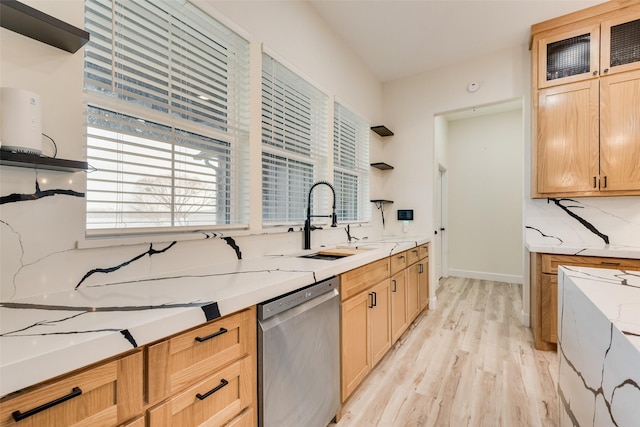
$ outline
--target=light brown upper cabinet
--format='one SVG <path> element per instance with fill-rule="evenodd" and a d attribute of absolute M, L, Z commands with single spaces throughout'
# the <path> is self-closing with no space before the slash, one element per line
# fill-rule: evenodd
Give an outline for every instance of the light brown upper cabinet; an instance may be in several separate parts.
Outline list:
<path fill-rule="evenodd" d="M 532 26 L 532 88 L 533 166 L 532 197 L 548 197 L 640 195 L 640 102 L 640 30 L 640 3 L 623 1 L 606 3 Z"/>

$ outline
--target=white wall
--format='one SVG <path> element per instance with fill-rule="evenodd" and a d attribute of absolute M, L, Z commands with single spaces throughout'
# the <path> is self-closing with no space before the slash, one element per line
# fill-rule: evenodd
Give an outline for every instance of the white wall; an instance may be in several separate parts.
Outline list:
<path fill-rule="evenodd" d="M 519 283 L 523 281 L 522 239 L 523 217 L 522 201 L 523 197 L 523 184 L 522 163 L 524 148 L 522 137 L 522 109 L 509 111 L 450 121 L 448 128 L 448 217 L 447 222 L 449 275 Z"/>
<path fill-rule="evenodd" d="M 434 158 L 435 116 L 441 113 L 525 97 L 529 90 L 529 82 L 527 78 L 529 63 L 527 46 L 522 45 L 470 60 L 457 65 L 423 73 L 412 77 L 384 84 L 384 111 L 386 125 L 396 133 L 385 147 L 384 161 L 396 166 L 389 183 L 394 193 L 388 197 L 394 199 L 394 208 L 414 208 L 416 219 L 412 225 L 417 232 L 433 234 L 434 228 L 432 217 L 434 205 L 433 198 L 433 186 L 437 171 L 434 166 L 438 160 Z M 401 233 L 401 224 L 394 220 L 388 223 L 385 231 L 388 235 Z M 474 93 L 466 92 L 467 84 L 472 81 L 480 83 L 480 89 Z"/>

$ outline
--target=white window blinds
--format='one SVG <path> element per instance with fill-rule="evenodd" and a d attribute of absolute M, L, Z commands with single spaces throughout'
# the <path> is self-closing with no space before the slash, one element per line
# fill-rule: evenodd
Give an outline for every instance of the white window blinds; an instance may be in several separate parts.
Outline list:
<path fill-rule="evenodd" d="M 303 222 L 306 216 L 307 194 L 312 184 L 317 180 L 326 179 L 327 163 L 328 116 L 327 109 L 328 97 L 322 92 L 269 56 L 264 53 L 263 58 L 262 91 L 262 172 L 263 223 L 271 225 Z M 316 209 L 322 209 L 329 212 L 325 198 L 316 197 L 313 201 Z"/>
<path fill-rule="evenodd" d="M 339 221 L 370 221 L 369 182 L 368 178 L 369 168 L 369 127 L 367 123 L 339 104 L 335 102 L 334 117 L 334 147 L 333 151 L 334 165 L 334 185 L 336 192 L 336 212 Z"/>
<path fill-rule="evenodd" d="M 85 0 L 85 27 L 91 34 L 91 40 L 85 50 L 85 88 L 88 106 L 87 133 L 87 159 L 97 171 L 89 173 L 87 183 L 87 229 L 121 232 L 123 228 L 241 226 L 248 224 L 248 159 L 249 43 L 192 5 L 166 0 Z"/>

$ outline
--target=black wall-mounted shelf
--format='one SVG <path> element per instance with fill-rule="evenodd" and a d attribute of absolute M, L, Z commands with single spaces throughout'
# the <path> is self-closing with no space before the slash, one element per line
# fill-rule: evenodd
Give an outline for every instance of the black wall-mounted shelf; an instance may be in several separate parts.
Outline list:
<path fill-rule="evenodd" d="M 394 169 L 394 167 L 386 163 L 382 162 L 378 162 L 374 163 L 371 163 L 370 166 L 374 167 L 381 170 L 389 170 Z"/>
<path fill-rule="evenodd" d="M 383 125 L 379 125 L 377 126 L 372 126 L 370 129 L 379 135 L 383 137 L 392 136 L 395 134 L 385 126 Z"/>
<path fill-rule="evenodd" d="M 89 41 L 90 36 L 88 32 L 76 27 L 15 0 L 0 0 L 0 26 L 23 35 L 71 53 L 75 53 L 85 44 Z"/>
<path fill-rule="evenodd" d="M 378 203 L 382 204 L 387 203 L 393 203 L 393 201 L 384 199 L 374 199 L 370 200 L 370 202 L 378 204 Z"/>
<path fill-rule="evenodd" d="M 79 161 L 46 157 L 38 155 L 13 152 L 0 150 L 0 164 L 2 165 L 27 168 L 44 169 L 57 171 L 72 172 L 85 171 L 89 169 L 88 163 L 84 161 Z"/>

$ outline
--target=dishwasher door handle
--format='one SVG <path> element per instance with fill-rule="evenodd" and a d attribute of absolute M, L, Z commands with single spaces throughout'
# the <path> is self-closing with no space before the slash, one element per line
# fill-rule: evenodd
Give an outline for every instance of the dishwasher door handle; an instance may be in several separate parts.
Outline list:
<path fill-rule="evenodd" d="M 335 288 L 330 291 L 307 301 L 303 303 L 267 319 L 258 321 L 260 327 L 264 331 L 274 328 L 301 313 L 311 309 L 333 298 L 338 297 L 339 293 Z"/>

